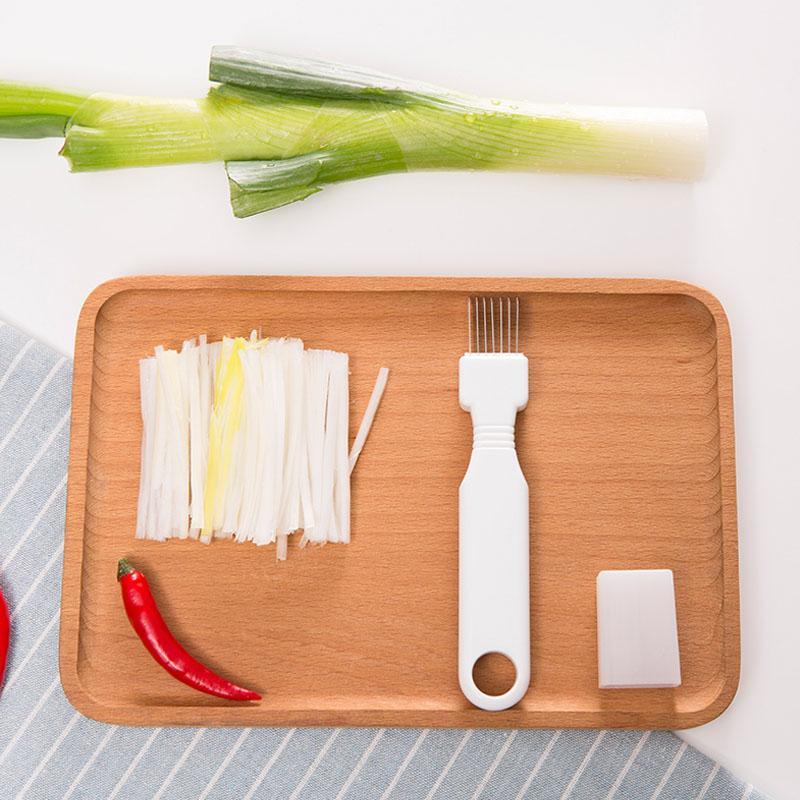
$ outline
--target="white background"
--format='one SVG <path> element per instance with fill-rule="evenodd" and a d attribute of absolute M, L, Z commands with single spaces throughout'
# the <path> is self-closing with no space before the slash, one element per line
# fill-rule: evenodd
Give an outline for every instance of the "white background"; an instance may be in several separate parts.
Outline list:
<path fill-rule="evenodd" d="M 213 43 L 232 43 L 350 62 L 485 95 L 558 102 L 703 107 L 712 125 L 707 178 L 696 186 L 583 177 L 463 174 L 399 175 L 331 188 L 305 202 L 240 222 L 229 213 L 225 176 L 220 164 L 71 175 L 57 153 L 59 141 L 0 141 L 0 316 L 69 354 L 80 303 L 96 284 L 113 276 L 146 272 L 492 274 L 571 276 L 650 276 L 686 279 L 712 289 L 727 308 L 733 330 L 739 497 L 743 652 L 741 688 L 731 708 L 718 720 L 684 736 L 777 799 L 796 796 L 800 659 L 800 528 L 797 521 L 800 392 L 797 317 L 800 262 L 800 66 L 797 6 L 788 0 L 746 3 L 723 0 L 629 0 L 529 2 L 327 0 L 202 2 L 1 2 L 0 7 L 0 76 L 82 89 L 182 96 L 203 94 L 209 49 Z"/>

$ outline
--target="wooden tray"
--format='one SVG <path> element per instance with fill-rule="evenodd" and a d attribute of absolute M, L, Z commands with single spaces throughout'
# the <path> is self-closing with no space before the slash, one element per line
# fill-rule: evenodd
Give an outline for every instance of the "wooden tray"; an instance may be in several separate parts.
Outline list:
<path fill-rule="evenodd" d="M 738 685 L 739 631 L 736 510 L 729 327 L 718 300 L 694 286 L 669 281 L 429 278 L 144 277 L 117 280 L 100 286 L 84 304 L 77 331 L 60 647 L 61 679 L 70 701 L 84 714 L 107 722 L 148 725 L 286 725 L 686 727 L 710 721 L 728 706 Z M 146 542 L 134 540 L 140 433 L 137 361 L 159 343 L 176 346 L 187 336 L 247 334 L 251 330 L 302 337 L 308 345 L 349 351 L 351 358 L 351 436 L 359 420 L 380 365 L 391 367 L 390 384 L 352 481 L 352 544 L 290 550 L 288 561 L 276 564 L 274 548 L 220 541 L 206 547 L 194 541 Z M 517 707 L 499 714 L 476 710 L 463 698 L 457 683 L 457 490 L 471 451 L 471 420 L 457 405 L 457 363 L 467 344 L 465 298 L 474 292 L 520 295 L 522 311 L 520 340 L 531 362 L 531 402 L 518 421 L 518 450 L 531 490 L 532 684 Z M 594 579 L 602 568 L 659 568 L 674 569 L 683 683 L 678 689 L 598 691 Z M 265 693 L 261 705 L 235 705 L 196 693 L 169 677 L 153 663 L 126 621 L 114 572 L 119 557 L 128 555 L 149 577 L 169 625 L 192 653 L 232 678 Z"/>

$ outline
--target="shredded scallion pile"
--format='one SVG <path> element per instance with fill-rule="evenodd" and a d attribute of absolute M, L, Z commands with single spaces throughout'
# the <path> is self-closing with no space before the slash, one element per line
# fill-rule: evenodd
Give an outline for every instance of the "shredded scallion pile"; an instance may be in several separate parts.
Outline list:
<path fill-rule="evenodd" d="M 301 339 L 257 339 L 254 332 L 249 339 L 229 337 L 210 345 L 204 336 L 184 342 L 180 351 L 157 347 L 154 356 L 140 361 L 141 410 L 143 423 L 140 487 L 136 536 L 144 539 L 195 538 L 207 543 L 217 537 L 264 544 L 276 543 L 278 559 L 286 558 L 288 536 L 302 530 L 301 544 L 350 541 L 350 485 L 351 457 L 348 453 L 349 403 L 348 354 L 326 350 L 305 349 Z M 382 369 L 352 454 L 353 467 L 370 427 L 388 372 Z"/>
<path fill-rule="evenodd" d="M 96 93 L 85 96 L 0 81 L 0 137 L 64 136 L 63 154 L 74 171 L 212 161 L 225 161 L 234 213 L 242 218 L 305 198 L 329 184 L 388 173 L 421 170 L 495 170 L 580 172 L 690 180 L 700 177 L 704 165 L 707 130 L 705 115 L 697 110 L 547 106 L 475 98 L 357 68 L 230 47 L 213 48 L 209 74 L 215 84 L 201 100 L 175 100 Z"/>

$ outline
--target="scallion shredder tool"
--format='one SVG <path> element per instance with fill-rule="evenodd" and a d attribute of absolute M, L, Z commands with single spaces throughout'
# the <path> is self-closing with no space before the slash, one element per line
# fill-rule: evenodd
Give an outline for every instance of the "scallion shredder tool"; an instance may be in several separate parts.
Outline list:
<path fill-rule="evenodd" d="M 515 450 L 515 425 L 517 413 L 525 408 L 528 400 L 528 359 L 519 350 L 519 299 L 482 297 L 467 300 L 469 348 L 459 361 L 459 401 L 462 409 L 471 413 L 473 428 L 473 447 L 469 464 L 459 491 L 459 683 L 466 698 L 479 708 L 500 712 L 518 702 L 529 688 L 530 676 L 529 525 L 529 490 Z M 513 663 L 516 674 L 512 687 L 501 695 L 488 695 L 477 686 L 472 672 L 477 660 L 489 653 L 500 653 Z"/>

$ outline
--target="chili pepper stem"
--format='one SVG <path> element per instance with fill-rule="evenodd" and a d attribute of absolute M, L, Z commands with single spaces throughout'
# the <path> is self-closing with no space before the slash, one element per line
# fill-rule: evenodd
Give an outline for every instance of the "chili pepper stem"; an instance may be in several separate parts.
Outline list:
<path fill-rule="evenodd" d="M 127 559 L 123 558 L 118 560 L 117 579 L 119 582 L 125 575 L 129 574 L 135 570 L 135 569 Z"/>

